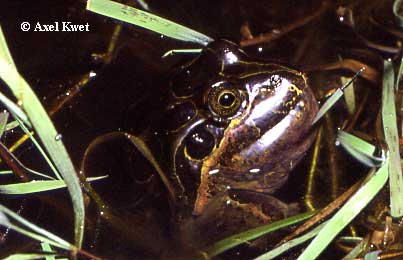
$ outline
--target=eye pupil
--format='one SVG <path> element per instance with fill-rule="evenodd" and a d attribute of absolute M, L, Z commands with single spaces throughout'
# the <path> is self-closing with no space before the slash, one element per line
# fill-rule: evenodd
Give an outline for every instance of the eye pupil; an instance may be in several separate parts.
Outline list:
<path fill-rule="evenodd" d="M 234 104 L 236 97 L 231 93 L 223 93 L 219 98 L 218 103 L 224 107 L 230 107 Z"/>

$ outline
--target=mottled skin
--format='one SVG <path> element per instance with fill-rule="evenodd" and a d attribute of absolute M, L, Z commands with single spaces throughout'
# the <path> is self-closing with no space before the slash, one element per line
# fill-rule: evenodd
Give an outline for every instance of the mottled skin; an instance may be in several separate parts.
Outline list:
<path fill-rule="evenodd" d="M 288 175 L 305 153 L 313 141 L 315 132 L 311 130 L 311 123 L 317 112 L 317 102 L 302 73 L 280 65 L 253 60 L 249 57 L 236 45 L 227 41 L 217 41 L 206 47 L 199 56 L 190 63 L 184 66 L 172 77 L 170 85 L 171 92 L 166 113 L 162 116 L 169 122 L 170 130 L 166 131 L 162 125 L 160 132 L 165 131 L 170 149 L 164 150 L 166 161 L 166 169 L 174 185 L 178 199 L 175 206 L 178 219 L 185 219 L 184 224 L 187 233 L 196 234 L 198 225 L 202 230 L 206 224 L 213 222 L 217 224 L 227 222 L 224 217 L 232 219 L 227 223 L 234 224 L 235 219 L 249 226 L 257 225 L 255 219 L 265 223 L 278 215 L 287 215 L 287 206 L 269 195 L 285 184 Z M 245 219 L 246 214 L 250 219 Z"/>

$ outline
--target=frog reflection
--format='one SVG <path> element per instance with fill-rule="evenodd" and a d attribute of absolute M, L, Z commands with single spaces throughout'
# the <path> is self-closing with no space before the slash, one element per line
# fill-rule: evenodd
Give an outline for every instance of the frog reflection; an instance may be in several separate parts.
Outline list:
<path fill-rule="evenodd" d="M 167 100 L 167 108 L 159 120 L 155 120 L 152 132 L 157 134 L 157 138 L 149 138 L 147 142 L 175 188 L 175 202 L 172 203 L 176 218 L 186 236 L 194 236 L 212 222 L 215 228 L 221 224 L 234 226 L 237 231 L 288 215 L 289 206 L 270 196 L 286 182 L 289 173 L 303 156 L 313 141 L 315 132 L 311 130 L 311 123 L 317 112 L 317 102 L 302 73 L 280 65 L 252 60 L 237 45 L 223 40 L 212 43 L 204 49 L 200 55 L 173 75 L 170 82 L 170 94 Z"/>

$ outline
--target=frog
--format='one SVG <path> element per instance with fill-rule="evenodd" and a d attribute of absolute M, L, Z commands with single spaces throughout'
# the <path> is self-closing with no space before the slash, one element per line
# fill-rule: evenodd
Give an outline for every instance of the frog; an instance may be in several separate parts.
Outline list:
<path fill-rule="evenodd" d="M 269 62 L 250 57 L 236 44 L 227 40 L 217 40 L 207 45 L 196 58 L 183 65 L 170 77 L 168 94 L 164 97 L 164 111 L 152 120 L 152 126 L 148 128 L 148 138 L 144 138 L 148 147 L 152 151 L 171 184 L 174 195 L 170 203 L 177 234 L 181 234 L 183 240 L 201 247 L 240 231 L 292 215 L 297 211 L 295 204 L 288 205 L 272 195 L 286 183 L 290 173 L 304 156 L 314 140 L 316 131 L 311 125 L 318 110 L 318 105 L 313 92 L 304 73 L 281 64 Z"/>

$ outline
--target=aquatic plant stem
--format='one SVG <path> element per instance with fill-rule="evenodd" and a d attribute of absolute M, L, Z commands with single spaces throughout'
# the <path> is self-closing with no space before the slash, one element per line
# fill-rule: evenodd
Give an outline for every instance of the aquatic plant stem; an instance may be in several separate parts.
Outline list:
<path fill-rule="evenodd" d="M 335 135 L 332 117 L 331 117 L 328 112 L 325 116 L 326 136 L 326 141 L 328 153 L 328 163 L 331 180 L 331 199 L 333 200 L 337 197 L 338 189 L 338 179 L 340 175 L 340 172 L 338 167 L 337 152 L 334 143 L 335 138 L 336 140 L 336 135 Z"/>
<path fill-rule="evenodd" d="M 0 143 L 0 156 L 1 158 L 20 180 L 24 182 L 28 182 L 29 180 L 19 161 L 12 153 L 8 151 L 7 147 L 1 142 Z"/>
<path fill-rule="evenodd" d="M 249 46 L 269 42 L 275 40 L 296 29 L 307 24 L 308 23 L 318 18 L 324 14 L 328 10 L 331 5 L 331 1 L 324 1 L 318 9 L 313 13 L 295 22 L 278 29 L 274 32 L 265 33 L 255 37 L 251 39 L 246 39 L 241 41 L 240 44 L 241 47 Z"/>
<path fill-rule="evenodd" d="M 385 140 L 388 146 L 390 155 L 389 174 L 390 196 L 391 217 L 399 217 L 403 216 L 403 188 L 402 169 L 399 150 L 398 136 L 396 112 L 394 86 L 394 68 L 392 62 L 384 60 L 383 88 L 382 97 L 382 118 Z"/>
<path fill-rule="evenodd" d="M 314 146 L 309 172 L 307 186 L 307 190 L 305 194 L 305 201 L 304 199 L 305 204 L 309 210 L 314 210 L 316 209 L 312 202 L 315 174 L 317 167 L 317 162 L 319 158 L 320 142 L 321 144 L 322 138 L 323 129 L 324 128 L 320 127 L 317 134 Z"/>
<path fill-rule="evenodd" d="M 362 92 L 364 92 L 364 94 L 360 102 L 352 116 L 350 118 L 347 125 L 343 130 L 347 132 L 351 132 L 355 125 L 359 116 L 360 116 L 367 101 L 369 95 L 369 91 L 366 89 Z"/>

